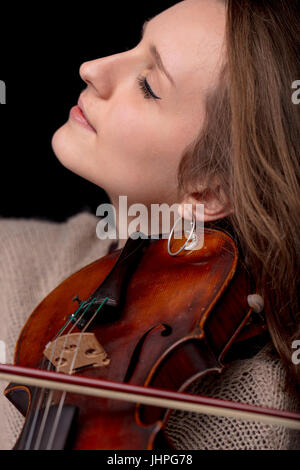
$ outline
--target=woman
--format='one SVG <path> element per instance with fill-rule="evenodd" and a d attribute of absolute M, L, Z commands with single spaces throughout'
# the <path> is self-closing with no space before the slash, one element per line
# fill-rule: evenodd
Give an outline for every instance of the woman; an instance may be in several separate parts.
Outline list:
<path fill-rule="evenodd" d="M 80 74 L 87 86 L 81 95 L 79 105 L 86 118 L 76 109 L 71 111 L 69 121 L 54 134 L 52 142 L 54 153 L 65 167 L 105 189 L 115 207 L 118 222 L 118 199 L 121 194 L 128 196 L 128 204 L 141 203 L 150 208 L 152 204 L 204 204 L 204 223 L 218 223 L 224 219 L 238 239 L 247 265 L 254 276 L 265 303 L 265 315 L 271 340 L 262 348 L 250 350 L 244 359 L 236 360 L 222 375 L 197 382 L 189 391 L 276 408 L 300 409 L 296 394 L 300 368 L 292 362 L 292 341 L 300 338 L 298 293 L 300 252 L 299 153 L 300 108 L 292 103 L 292 83 L 299 78 L 299 15 L 296 0 L 287 2 L 248 0 L 184 0 L 158 15 L 145 25 L 141 42 L 133 50 L 85 63 L 81 66 Z M 10 352 L 27 313 L 59 282 L 76 269 L 114 248 L 109 242 L 94 239 L 95 218 L 83 213 L 62 225 L 33 221 L 29 223 L 2 221 L 4 273 L 5 297 L 0 301 L 6 316 L 10 311 L 14 321 L 7 325 L 5 338 Z M 299 448 L 299 434 L 279 427 L 177 412 L 172 414 L 166 431 L 177 449 L 278 449 Z M 20 428 L 16 412 L 1 403 L 6 436 L 3 446 L 11 446 Z M 10 266 L 18 250 L 23 253 L 18 272 Z M 35 258 L 43 252 L 43 277 L 35 265 Z M 7 294 L 18 287 L 21 301 Z"/>

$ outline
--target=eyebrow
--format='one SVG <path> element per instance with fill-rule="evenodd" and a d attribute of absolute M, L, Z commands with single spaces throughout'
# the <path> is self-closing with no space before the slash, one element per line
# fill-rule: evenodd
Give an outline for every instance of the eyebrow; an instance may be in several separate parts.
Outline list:
<path fill-rule="evenodd" d="M 156 46 L 155 45 L 151 43 L 150 46 L 150 52 L 153 57 L 156 64 L 160 71 L 165 74 L 165 75 L 169 80 L 172 84 L 174 86 L 176 85 L 175 84 L 174 80 L 170 74 L 167 70 L 164 65 L 161 57 Z M 146 30 L 151 20 L 147 20 L 143 25 L 142 29 L 141 40 L 143 39 L 146 32 Z"/>

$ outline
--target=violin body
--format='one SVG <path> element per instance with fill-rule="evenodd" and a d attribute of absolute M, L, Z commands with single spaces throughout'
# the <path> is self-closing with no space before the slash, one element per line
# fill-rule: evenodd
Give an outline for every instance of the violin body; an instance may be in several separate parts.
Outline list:
<path fill-rule="evenodd" d="M 228 351 L 249 322 L 252 313 L 246 298 L 251 292 L 250 280 L 239 258 L 238 249 L 230 236 L 222 231 L 205 229 L 204 245 L 200 250 L 186 251 L 175 257 L 168 256 L 167 240 L 129 240 L 122 251 L 118 250 L 94 262 L 68 278 L 43 300 L 31 315 L 22 330 L 15 351 L 15 364 L 27 367 L 39 368 L 144 386 L 177 391 L 183 391 L 200 376 L 213 371 L 222 372 Z M 25 424 L 15 449 L 49 448 L 49 438 L 53 448 L 128 450 L 137 449 L 172 448 L 172 443 L 164 431 L 171 410 L 104 398 L 92 398 L 84 395 L 47 391 L 11 384 L 6 389 L 6 396 L 26 417 Z M 180 248 L 183 240 L 174 240 L 174 246 Z"/>

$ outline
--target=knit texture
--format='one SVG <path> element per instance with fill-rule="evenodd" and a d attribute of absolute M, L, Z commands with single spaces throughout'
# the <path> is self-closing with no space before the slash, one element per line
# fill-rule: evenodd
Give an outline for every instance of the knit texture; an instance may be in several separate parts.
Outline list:
<path fill-rule="evenodd" d="M 177 449 L 186 449 L 187 436 L 189 449 L 218 450 L 275 450 L 300 449 L 300 433 L 295 431 L 278 426 L 263 425 L 256 421 L 251 421 L 181 412 L 176 410 L 170 416 L 166 431 Z M 265 407 L 295 411 L 299 411 L 299 402 L 285 390 L 286 374 L 280 360 L 273 350 L 271 345 L 267 345 L 251 359 L 234 361 L 222 374 L 213 374 L 196 381 L 187 390 L 187 392 Z"/>
<path fill-rule="evenodd" d="M 23 325 L 36 306 L 59 284 L 70 275 L 86 265 L 105 255 L 116 246 L 109 240 L 99 240 L 96 235 L 96 226 L 99 219 L 88 213 L 81 213 L 62 223 L 34 220 L 0 219 L 0 339 L 6 343 L 6 363 L 12 363 L 15 345 Z M 300 436 L 298 432 L 277 426 L 270 426 L 228 418 L 219 418 L 200 414 L 174 411 L 171 415 L 165 432 L 177 450 L 232 449 L 273 449 L 300 449 Z M 252 358 L 234 361 L 221 375 L 211 375 L 198 380 L 188 388 L 189 392 L 279 409 L 299 410 L 299 403 L 285 390 L 286 374 L 281 362 L 271 345 L 268 345 Z M 0 449 L 12 449 L 22 429 L 24 419 L 2 394 L 8 383 L 0 382 Z"/>

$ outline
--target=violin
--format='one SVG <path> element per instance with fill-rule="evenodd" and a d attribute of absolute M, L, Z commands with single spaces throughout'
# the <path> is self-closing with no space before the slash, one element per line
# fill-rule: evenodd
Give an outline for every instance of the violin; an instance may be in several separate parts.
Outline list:
<path fill-rule="evenodd" d="M 25 423 L 14 449 L 95 449 L 99 450 L 170 449 L 175 448 L 165 430 L 172 409 L 180 409 L 276 422 L 300 429 L 300 415 L 292 412 L 265 409 L 184 393 L 195 380 L 214 372 L 221 373 L 233 357 L 235 348 L 247 341 L 264 333 L 267 328 L 263 320 L 248 303 L 247 299 L 255 287 L 240 256 L 238 247 L 232 237 L 224 231 L 204 228 L 204 246 L 198 250 L 185 250 L 175 257 L 168 255 L 167 242 L 164 238 L 130 237 L 122 250 L 117 250 L 83 268 L 64 281 L 37 306 L 23 327 L 16 345 L 14 366 L 0 365 L 0 378 L 13 381 L 5 389 L 5 395 L 25 417 Z M 174 246 L 177 250 L 183 241 L 173 239 Z"/>

